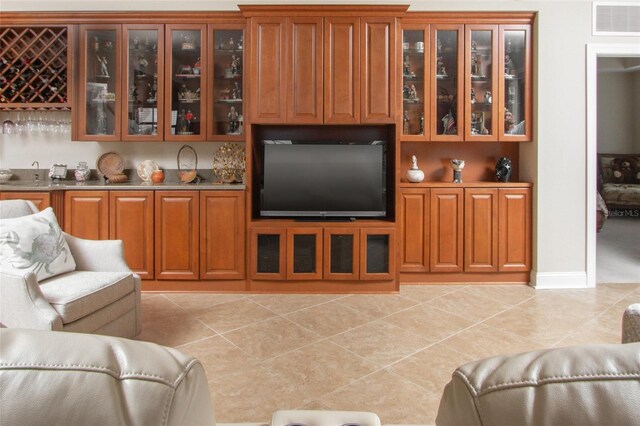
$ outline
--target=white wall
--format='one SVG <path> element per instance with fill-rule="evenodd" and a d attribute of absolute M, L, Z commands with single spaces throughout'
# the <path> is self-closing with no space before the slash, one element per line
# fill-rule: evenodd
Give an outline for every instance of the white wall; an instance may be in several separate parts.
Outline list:
<path fill-rule="evenodd" d="M 521 178 L 534 182 L 534 281 L 537 276 L 556 282 L 586 283 L 586 204 L 585 63 L 585 44 L 590 43 L 640 43 L 640 37 L 591 37 L 591 1 L 500 1 L 490 2 L 458 1 L 407 1 L 413 11 L 497 11 L 512 10 L 537 11 L 535 46 L 534 117 L 534 142 L 521 145 Z M 165 9 L 196 10 L 233 10 L 232 1 L 213 1 L 195 0 L 180 2 L 163 0 L 111 1 L 45 0 L 30 2 L 22 0 L 3 0 L 2 10 L 159 10 Z M 64 141 L 36 141 L 32 144 L 16 145 L 6 149 L 7 141 L 2 141 L 2 159 L 8 154 L 22 162 L 46 150 L 59 151 L 78 146 Z M 82 156 L 89 157 L 107 149 L 136 149 L 134 158 L 139 159 L 157 153 L 168 156 L 165 145 L 159 145 L 124 148 L 124 144 L 82 149 Z M 260 1 L 255 0 L 237 3 L 262 4 L 328 3 L 321 1 Z M 330 2 L 340 4 L 396 3 L 375 1 L 351 1 Z"/>

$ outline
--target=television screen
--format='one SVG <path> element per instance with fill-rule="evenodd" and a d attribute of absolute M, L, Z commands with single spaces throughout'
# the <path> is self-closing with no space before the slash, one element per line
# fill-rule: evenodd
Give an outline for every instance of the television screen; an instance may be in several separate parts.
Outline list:
<path fill-rule="evenodd" d="M 383 142 L 351 144 L 309 142 L 301 143 L 264 141 L 263 186 L 261 196 L 261 216 L 316 217 L 381 217 L 386 215 L 385 170 L 385 147 Z"/>

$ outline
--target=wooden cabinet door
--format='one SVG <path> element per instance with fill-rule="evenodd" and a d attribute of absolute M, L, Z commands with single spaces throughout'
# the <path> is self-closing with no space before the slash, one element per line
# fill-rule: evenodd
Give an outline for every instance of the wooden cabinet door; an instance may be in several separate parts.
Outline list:
<path fill-rule="evenodd" d="M 349 17 L 325 17 L 324 22 L 324 120 L 325 124 L 354 124 L 360 122 L 360 19 Z"/>
<path fill-rule="evenodd" d="M 499 189 L 499 220 L 498 224 L 499 252 L 499 271 L 506 272 L 529 271 L 531 267 L 531 188 Z"/>
<path fill-rule="evenodd" d="M 251 106 L 250 104 L 252 122 L 259 123 L 284 123 L 286 119 L 286 55 L 287 42 L 286 37 L 286 17 L 252 17 L 251 22 L 251 70 L 250 74 L 251 98 Z"/>
<path fill-rule="evenodd" d="M 400 272 L 425 272 L 429 271 L 429 219 L 430 189 L 402 189 L 400 192 L 400 229 L 402 241 L 402 245 L 400 255 Z"/>
<path fill-rule="evenodd" d="M 395 276 L 396 249 L 395 244 L 395 229 L 389 228 L 360 228 L 360 280 L 392 280 Z"/>
<path fill-rule="evenodd" d="M 109 191 L 109 238 L 122 240 L 124 245 L 124 257 L 129 267 L 143 279 L 153 279 L 154 275 L 154 195 L 153 191 Z"/>
<path fill-rule="evenodd" d="M 41 211 L 51 206 L 51 197 L 49 192 L 8 192 L 4 191 L 0 193 L 0 200 L 14 200 L 18 199 L 27 200 L 33 202 L 37 208 Z"/>
<path fill-rule="evenodd" d="M 285 280 L 287 276 L 286 269 L 286 228 L 282 227 L 275 228 L 261 227 L 251 229 L 251 278 L 259 280 Z"/>
<path fill-rule="evenodd" d="M 286 278 L 289 280 L 317 280 L 322 279 L 322 274 L 323 270 L 322 263 L 323 254 L 322 247 L 322 228 L 310 227 L 289 227 L 287 230 L 287 241 Z"/>
<path fill-rule="evenodd" d="M 294 124 L 322 124 L 323 118 L 323 17 L 293 17 L 288 20 L 288 24 L 287 109 L 287 122 Z"/>
<path fill-rule="evenodd" d="M 241 191 L 200 191 L 200 279 L 245 279 L 245 193 Z"/>
<path fill-rule="evenodd" d="M 432 188 L 430 198 L 430 272 L 461 272 L 463 265 L 463 188 Z"/>
<path fill-rule="evenodd" d="M 324 257 L 323 267 L 324 271 L 323 278 L 326 280 L 358 280 L 360 275 L 359 273 L 360 251 L 359 245 L 360 241 L 359 236 L 359 230 L 352 228 L 324 228 L 324 243 L 323 245 Z"/>
<path fill-rule="evenodd" d="M 72 235 L 80 238 L 96 240 L 105 240 L 109 238 L 109 200 L 108 191 L 92 191 L 66 191 L 64 202 L 64 231 Z"/>
<path fill-rule="evenodd" d="M 199 191 L 157 191 L 155 195 L 155 274 L 157 280 L 197 280 L 199 276 L 198 269 L 199 247 Z"/>
<path fill-rule="evenodd" d="M 362 96 L 361 107 L 361 123 L 395 123 L 395 94 L 396 84 L 395 55 L 396 45 L 395 41 L 396 27 L 395 18 L 380 17 L 376 18 L 361 18 L 361 37 L 360 46 L 362 70 L 361 91 Z"/>
<path fill-rule="evenodd" d="M 464 213 L 465 218 L 464 235 L 464 272 L 497 272 L 498 268 L 498 189 L 487 189 L 469 188 L 465 190 Z"/>

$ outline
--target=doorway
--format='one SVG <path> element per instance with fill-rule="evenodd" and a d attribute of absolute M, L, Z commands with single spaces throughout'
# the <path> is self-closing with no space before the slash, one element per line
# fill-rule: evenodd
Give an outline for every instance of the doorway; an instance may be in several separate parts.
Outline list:
<path fill-rule="evenodd" d="M 640 45 L 634 44 L 587 44 L 587 51 L 587 143 L 586 162 L 587 166 L 586 181 L 586 205 L 587 209 L 586 218 L 586 255 L 587 263 L 586 267 L 588 287 L 595 287 L 597 280 L 596 268 L 597 262 L 596 250 L 597 244 L 596 218 L 597 214 L 598 160 L 598 58 L 640 58 Z"/>

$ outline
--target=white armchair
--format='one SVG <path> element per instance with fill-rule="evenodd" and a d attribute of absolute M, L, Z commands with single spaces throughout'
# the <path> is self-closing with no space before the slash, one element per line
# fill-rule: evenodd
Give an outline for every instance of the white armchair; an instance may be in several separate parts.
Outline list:
<path fill-rule="evenodd" d="M 64 233 L 64 237 L 76 264 L 76 270 L 39 281 L 33 272 L 20 273 L 0 271 L 0 324 L 11 327 L 103 334 L 130 338 L 136 336 L 141 331 L 141 303 L 140 278 L 129 269 L 123 257 L 123 244 L 120 240 L 98 241 L 80 239 Z M 39 212 L 32 202 L 23 200 L 0 201 L 0 220 L 28 215 Z"/>

